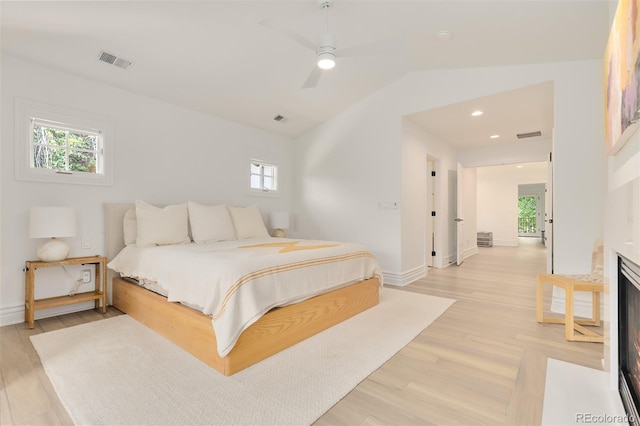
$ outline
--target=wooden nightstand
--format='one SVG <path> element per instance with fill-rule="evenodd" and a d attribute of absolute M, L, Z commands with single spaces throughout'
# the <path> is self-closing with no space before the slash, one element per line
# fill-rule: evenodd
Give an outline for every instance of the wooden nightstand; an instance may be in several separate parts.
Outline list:
<path fill-rule="evenodd" d="M 106 264 L 106 257 L 100 256 L 88 256 L 84 257 L 68 258 L 64 260 L 56 262 L 34 261 L 26 261 L 25 272 L 25 322 L 27 322 L 30 329 L 34 327 L 34 314 L 36 310 L 76 303 L 95 300 L 95 309 L 100 308 L 100 301 L 102 301 L 102 313 L 106 313 L 107 309 Z M 95 264 L 95 290 L 86 292 L 47 298 L 41 299 L 35 299 L 35 271 L 39 268 L 43 268 L 76 265 L 84 265 L 87 264 Z"/>

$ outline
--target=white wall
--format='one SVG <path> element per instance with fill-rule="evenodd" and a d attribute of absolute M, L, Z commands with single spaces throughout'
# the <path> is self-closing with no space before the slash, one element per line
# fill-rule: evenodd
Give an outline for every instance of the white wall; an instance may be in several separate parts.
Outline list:
<path fill-rule="evenodd" d="M 455 152 L 450 146 L 439 140 L 410 119 L 402 117 L 401 164 L 401 229 L 402 235 L 401 252 L 407 255 L 401 256 L 401 271 L 385 270 L 385 280 L 394 284 L 406 284 L 425 275 L 426 256 L 430 254 L 430 247 L 426 242 L 425 227 L 428 216 L 426 194 L 427 157 L 434 159 L 436 174 L 436 229 L 435 233 L 437 252 L 434 261 L 435 267 L 444 267 L 455 252 L 455 246 L 449 245 L 449 236 L 454 230 L 448 220 L 449 214 L 449 191 L 448 170 L 456 170 Z"/>
<path fill-rule="evenodd" d="M 608 188 L 604 243 L 605 265 L 605 282 L 610 287 L 604 293 L 603 302 L 605 317 L 610 322 L 608 339 L 604 339 L 609 343 L 609 350 L 606 355 L 607 363 L 611 372 L 610 381 L 612 389 L 617 390 L 618 382 L 618 308 L 618 289 L 617 262 L 619 254 L 640 266 L 640 131 L 637 131 L 615 156 L 609 157 L 608 174 Z"/>
<path fill-rule="evenodd" d="M 378 210 L 378 203 L 401 202 L 401 121 L 399 115 L 394 121 L 369 119 L 381 113 L 379 104 L 365 101 L 357 104 L 297 140 L 293 144 L 295 171 L 294 195 L 295 227 L 290 233 L 294 236 L 363 243 L 371 249 L 381 263 L 383 270 L 397 273 L 401 272 L 401 230 L 400 209 Z"/>
<path fill-rule="evenodd" d="M 464 232 L 463 245 L 464 249 L 463 254 L 464 259 L 478 252 L 477 239 L 478 227 L 477 223 L 478 211 L 478 195 L 477 168 L 465 168 L 463 171 L 463 228 Z"/>
<path fill-rule="evenodd" d="M 2 207 L 1 225 L 0 323 L 5 324 L 23 321 L 24 289 L 23 262 L 36 258 L 37 241 L 27 239 L 27 218 L 29 208 L 35 206 L 62 205 L 74 207 L 78 213 L 78 236 L 69 240 L 71 247 L 70 256 L 104 254 L 104 225 L 103 202 L 132 202 L 138 198 L 153 203 L 177 203 L 191 200 L 203 203 L 225 203 L 239 205 L 259 204 L 265 218 L 270 211 L 291 209 L 292 169 L 290 140 L 259 130 L 171 105 L 8 56 L 3 56 L 1 67 L 1 188 L 0 203 Z M 115 184 L 109 187 L 26 182 L 14 180 L 14 101 L 16 97 L 111 117 L 114 123 L 115 165 Z M 276 198 L 248 196 L 248 161 L 255 157 L 279 164 L 280 196 Z M 71 287 L 74 277 L 67 277 L 60 268 L 38 270 L 36 279 L 37 297 L 65 294 Z M 69 305 L 54 312 L 63 312 L 83 309 L 83 305 Z M 81 237 L 90 237 L 91 249 L 80 249 Z M 37 317 L 52 315 L 53 311 L 36 311 Z"/>
<path fill-rule="evenodd" d="M 417 182 L 423 180 L 420 167 L 406 167 L 402 160 L 403 140 L 402 117 L 407 114 L 545 82 L 552 81 L 554 85 L 555 160 L 554 164 L 556 241 L 555 261 L 558 272 L 569 273 L 589 269 L 593 241 L 602 235 L 605 172 L 603 147 L 602 66 L 600 61 L 578 62 L 470 69 L 427 71 L 412 73 L 366 98 L 309 133 L 297 139 L 294 144 L 294 161 L 296 165 L 296 184 L 294 195 L 299 235 L 358 241 L 368 244 L 378 257 L 385 272 L 400 277 L 407 273 L 424 248 L 413 244 L 403 244 L 402 216 L 399 211 L 376 211 L 377 202 L 403 199 L 403 182 Z M 424 157 L 414 160 L 424 162 Z"/>
<path fill-rule="evenodd" d="M 407 119 L 402 118 L 401 169 L 409 172 L 402 175 L 401 186 L 401 251 L 409 254 L 401 258 L 400 270 L 403 276 L 394 276 L 390 273 L 386 273 L 385 281 L 404 284 L 422 277 L 426 274 L 426 267 L 427 245 L 423 242 L 426 238 L 427 197 L 421 195 L 427 192 L 427 148 L 424 134 L 420 128 Z M 407 181 L 407 174 L 412 179 Z"/>
<path fill-rule="evenodd" d="M 525 184 L 543 183 L 547 181 L 546 168 L 538 166 L 538 164 L 522 164 L 522 168 L 518 168 L 514 165 L 508 165 L 477 168 L 477 176 L 478 194 L 477 199 L 478 231 L 483 232 L 493 232 L 493 245 L 498 246 L 518 246 L 518 238 L 517 222 L 518 216 L 518 185 Z"/>
<path fill-rule="evenodd" d="M 551 139 L 542 139 L 544 140 L 526 141 L 520 141 L 516 144 L 503 144 L 495 146 L 475 149 L 469 149 L 458 152 L 458 161 L 466 168 L 521 163 L 540 162 L 548 160 L 548 156 L 552 149 Z"/>
<path fill-rule="evenodd" d="M 615 156 L 609 157 L 608 190 L 606 220 L 605 244 L 608 248 L 640 265 L 640 131 L 637 131 Z M 611 269 L 615 271 L 615 266 Z"/>
<path fill-rule="evenodd" d="M 591 271 L 591 258 L 594 242 L 603 238 L 604 213 L 606 190 L 606 157 L 604 139 L 604 108 L 602 98 L 603 76 L 602 63 L 598 60 L 596 72 L 587 72 L 572 79 L 567 75 L 566 85 L 554 85 L 554 114 L 555 118 L 553 164 L 554 273 L 563 274 L 583 274 Z M 561 117 L 565 117 L 575 124 L 572 127 L 561 125 Z"/>

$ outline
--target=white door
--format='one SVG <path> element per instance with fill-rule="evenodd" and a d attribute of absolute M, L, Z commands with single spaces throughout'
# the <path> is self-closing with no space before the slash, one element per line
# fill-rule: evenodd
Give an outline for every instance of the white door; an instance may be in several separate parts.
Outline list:
<path fill-rule="evenodd" d="M 461 265 L 463 261 L 464 248 L 464 230 L 463 207 L 463 168 L 459 162 L 457 168 L 456 191 L 456 214 L 454 219 L 456 227 L 456 264 Z"/>
<path fill-rule="evenodd" d="M 553 263 L 553 191 L 553 172 L 552 153 L 549 153 L 547 168 L 547 180 L 545 190 L 545 216 L 544 231 L 545 229 L 544 241 L 547 251 L 547 273 L 551 274 L 554 270 Z"/>

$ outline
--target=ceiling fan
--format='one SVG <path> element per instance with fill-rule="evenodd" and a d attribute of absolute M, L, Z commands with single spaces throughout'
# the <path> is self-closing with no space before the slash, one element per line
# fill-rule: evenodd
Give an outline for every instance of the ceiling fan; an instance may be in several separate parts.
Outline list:
<path fill-rule="evenodd" d="M 333 1 L 325 0 L 318 0 L 318 5 L 320 9 L 324 11 L 325 19 L 324 31 L 319 34 L 317 44 L 313 43 L 304 37 L 292 30 L 270 19 L 265 19 L 259 23 L 266 27 L 278 32 L 293 41 L 315 52 L 317 60 L 311 72 L 303 84 L 302 88 L 311 88 L 316 87 L 323 71 L 331 69 L 336 65 L 336 57 L 348 57 L 384 54 L 397 49 L 397 45 L 388 43 L 382 43 L 378 42 L 369 44 L 340 49 L 337 49 L 337 44 L 335 36 L 329 32 L 329 18 L 328 11 Z"/>

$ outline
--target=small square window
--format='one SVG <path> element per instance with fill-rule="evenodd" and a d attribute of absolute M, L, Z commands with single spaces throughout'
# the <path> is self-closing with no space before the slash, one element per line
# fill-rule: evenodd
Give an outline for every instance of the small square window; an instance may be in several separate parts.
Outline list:
<path fill-rule="evenodd" d="M 250 188 L 253 190 L 257 190 L 267 192 L 277 191 L 277 165 L 267 163 L 257 160 L 251 160 L 250 169 Z"/>

